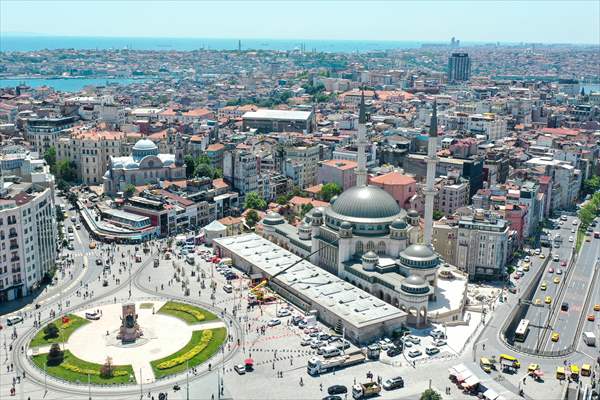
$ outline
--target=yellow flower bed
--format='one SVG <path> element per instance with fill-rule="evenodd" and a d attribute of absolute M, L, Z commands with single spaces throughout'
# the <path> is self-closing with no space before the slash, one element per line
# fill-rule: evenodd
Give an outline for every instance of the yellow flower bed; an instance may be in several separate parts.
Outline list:
<path fill-rule="evenodd" d="M 60 365 L 60 366 L 65 369 L 69 370 L 73 372 L 82 374 L 86 375 L 90 374 L 91 375 L 100 375 L 100 371 L 95 369 L 79 368 L 81 367 L 64 362 Z M 113 376 L 123 376 L 128 375 L 128 372 L 123 370 L 116 370 L 114 371 L 113 372 Z"/>
<path fill-rule="evenodd" d="M 212 338 L 213 334 L 212 330 L 204 330 L 201 337 L 200 342 L 193 347 L 185 353 L 179 356 L 169 360 L 160 363 L 157 366 L 158 369 L 168 369 L 173 367 L 184 363 L 191 359 L 197 355 L 205 349 Z"/>
<path fill-rule="evenodd" d="M 199 321 L 203 321 L 205 317 L 204 314 L 195 308 L 184 304 L 176 303 L 169 303 L 164 306 L 165 310 L 170 310 L 182 312 L 187 313 L 191 315 Z"/>

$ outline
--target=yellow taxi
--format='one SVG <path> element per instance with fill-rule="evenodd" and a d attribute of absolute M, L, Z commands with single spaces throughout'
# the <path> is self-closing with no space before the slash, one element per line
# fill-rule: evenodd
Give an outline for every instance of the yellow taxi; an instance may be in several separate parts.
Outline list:
<path fill-rule="evenodd" d="M 560 279 L 559 277 L 555 277 L 554 276 L 553 281 L 555 284 L 559 284 L 560 283 Z"/>
<path fill-rule="evenodd" d="M 544 300 L 545 303 L 547 304 L 551 304 L 552 302 L 552 298 L 550 296 L 546 296 Z"/>
<path fill-rule="evenodd" d="M 528 272 L 530 269 L 530 267 L 528 263 L 527 263 L 523 265 L 523 270 L 524 272 Z"/>
<path fill-rule="evenodd" d="M 542 253 L 540 253 L 539 257 L 540 259 L 544 259 L 545 257 L 546 256 Z"/>
<path fill-rule="evenodd" d="M 547 288 L 547 282 L 545 281 L 543 281 L 540 287 L 541 290 L 546 290 Z"/>
<path fill-rule="evenodd" d="M 537 305 L 541 305 L 542 301 L 541 303 L 541 299 L 537 298 L 536 300 L 535 298 L 534 304 Z"/>
<path fill-rule="evenodd" d="M 554 342 L 557 342 L 559 340 L 560 336 L 558 332 L 553 332 L 551 336 L 551 340 Z"/>
<path fill-rule="evenodd" d="M 530 363 L 528 367 L 528 372 L 533 372 L 539 369 L 541 369 L 540 368 L 539 364 L 534 363 Z"/>
<path fill-rule="evenodd" d="M 593 308 L 595 312 L 596 311 L 600 311 L 600 304 L 595 304 Z"/>
<path fill-rule="evenodd" d="M 592 322 L 595 321 L 595 316 L 593 314 L 589 314 L 587 317 L 587 320 Z"/>

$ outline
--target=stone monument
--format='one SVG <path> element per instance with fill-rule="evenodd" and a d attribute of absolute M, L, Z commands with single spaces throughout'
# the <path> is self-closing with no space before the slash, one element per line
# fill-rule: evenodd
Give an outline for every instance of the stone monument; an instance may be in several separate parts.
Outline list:
<path fill-rule="evenodd" d="M 137 316 L 134 303 L 127 303 L 122 305 L 122 310 L 121 325 L 117 339 L 122 341 L 124 343 L 131 343 L 135 341 L 142 336 L 142 331 L 137 322 L 138 316 Z"/>

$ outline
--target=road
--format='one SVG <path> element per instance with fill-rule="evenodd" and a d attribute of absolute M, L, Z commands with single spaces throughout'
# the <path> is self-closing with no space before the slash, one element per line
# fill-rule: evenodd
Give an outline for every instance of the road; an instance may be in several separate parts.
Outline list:
<path fill-rule="evenodd" d="M 538 348 L 539 340 L 542 340 L 543 334 L 546 328 L 551 308 L 555 306 L 560 306 L 556 298 L 561 286 L 565 284 L 565 273 L 566 267 L 560 266 L 563 261 L 568 265 L 571 257 L 574 242 L 569 242 L 568 237 L 577 235 L 571 231 L 574 227 L 573 223 L 574 217 L 570 217 L 557 229 L 550 231 L 553 238 L 559 232 L 563 240 L 562 245 L 558 248 L 552 247 L 549 261 L 541 281 L 532 298 L 532 301 L 540 300 L 540 306 L 530 306 L 528 310 L 525 318 L 530 321 L 530 331 L 524 343 L 527 348 Z M 548 295 L 552 302 L 549 306 L 544 300 Z M 558 254 L 559 261 L 552 261 L 552 255 Z M 561 280 L 558 284 L 552 282 L 557 277 Z M 542 290 L 542 283 L 546 283 L 547 290 Z M 551 273 L 548 271 L 551 267 L 555 271 Z M 558 269 L 562 270 L 562 274 L 557 274 Z M 530 256 L 533 258 L 539 256 Z"/>

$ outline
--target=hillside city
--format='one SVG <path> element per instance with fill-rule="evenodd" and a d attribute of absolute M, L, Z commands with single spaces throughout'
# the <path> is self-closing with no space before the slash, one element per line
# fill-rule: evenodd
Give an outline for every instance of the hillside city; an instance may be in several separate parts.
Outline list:
<path fill-rule="evenodd" d="M 0 396 L 24 399 L 364 399 L 597 399 L 599 391 L 600 279 L 600 64 L 597 45 L 490 44 L 466 45 L 454 37 L 446 42 L 407 49 L 355 52 L 324 52 L 300 47 L 293 50 L 252 50 L 240 39 L 237 50 L 199 50 L 68 49 L 0 52 L 0 79 L 23 81 L 0 89 Z M 72 91 L 60 90 L 59 83 L 91 78 L 107 81 Z M 24 83 L 38 79 L 51 83 L 39 86 Z"/>

